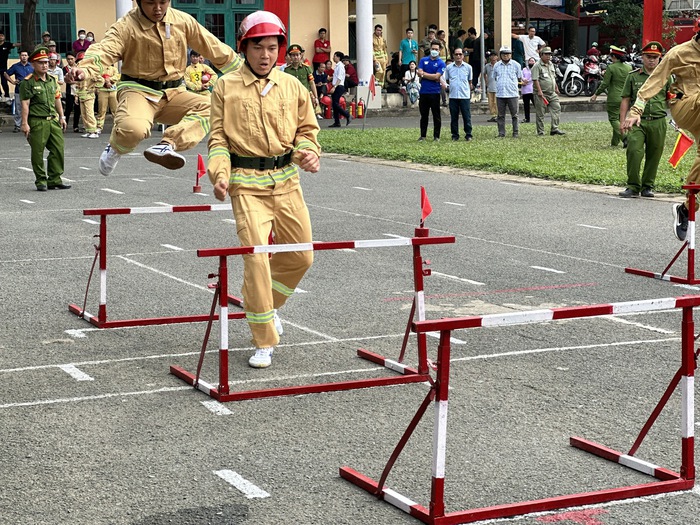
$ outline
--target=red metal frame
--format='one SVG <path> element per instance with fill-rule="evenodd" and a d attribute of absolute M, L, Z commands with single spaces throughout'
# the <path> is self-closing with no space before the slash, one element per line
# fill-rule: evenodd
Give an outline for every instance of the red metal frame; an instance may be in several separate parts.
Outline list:
<path fill-rule="evenodd" d="M 214 315 L 214 305 L 203 344 L 196 373 L 191 373 L 176 365 L 170 366 L 170 372 L 192 386 L 221 402 L 258 398 L 326 392 L 409 383 L 430 381 L 426 337 L 424 333 L 418 334 L 417 341 L 418 367 L 414 369 L 402 364 L 409 337 L 404 337 L 399 359 L 395 361 L 365 349 L 358 349 L 357 356 L 399 373 L 393 376 L 346 381 L 234 392 L 230 391 L 229 377 L 227 303 L 225 299 L 228 288 L 228 276 L 227 257 L 252 253 L 273 253 L 285 251 L 314 251 L 411 245 L 413 250 L 414 300 L 407 326 L 407 334 L 417 314 L 419 322 L 425 319 L 423 277 L 430 275 L 430 270 L 423 267 L 426 263 L 421 254 L 421 246 L 426 245 L 454 243 L 455 237 L 430 237 L 428 228 L 416 228 L 415 237 L 408 239 L 326 242 L 317 242 L 305 244 L 268 245 L 198 250 L 198 257 L 219 257 L 219 263 L 217 288 L 219 293 L 219 379 L 217 387 L 200 379 L 201 365 Z"/>
<path fill-rule="evenodd" d="M 108 320 L 107 307 L 107 215 L 136 215 L 143 214 L 200 212 L 217 211 L 230 209 L 230 205 L 183 205 L 181 206 L 168 206 L 149 208 L 129 208 L 87 209 L 82 211 L 84 216 L 100 216 L 99 233 L 94 236 L 98 238 L 98 242 L 95 246 L 96 252 L 96 258 L 99 258 L 100 296 L 97 316 L 86 311 L 85 306 L 81 307 L 72 303 L 68 305 L 69 311 L 100 329 L 136 326 L 157 325 L 208 321 L 210 316 L 205 314 L 182 316 L 143 318 L 116 320 Z M 234 296 L 225 296 L 228 301 L 237 306 L 242 306 L 242 300 Z M 229 319 L 240 318 L 242 312 L 229 313 Z M 86 288 L 86 302 L 92 275 L 91 269 Z"/>
<path fill-rule="evenodd" d="M 690 184 L 682 186 L 688 193 L 688 202 L 689 208 L 688 227 L 686 240 L 667 266 L 661 273 L 657 273 L 650 271 L 629 267 L 625 268 L 625 272 L 646 277 L 682 284 L 700 284 L 700 279 L 695 278 L 695 226 L 696 204 L 697 194 L 700 190 L 700 185 L 696 184 Z M 687 247 L 687 277 L 680 277 L 671 275 L 667 275 L 667 273 L 677 260 Z"/>
<path fill-rule="evenodd" d="M 417 333 L 440 331 L 436 377 L 428 393 L 389 459 L 378 482 L 348 467 L 340 467 L 340 476 L 368 492 L 426 523 L 433 525 L 467 523 L 487 519 L 504 518 L 524 514 L 683 490 L 693 489 L 695 479 L 694 450 L 694 375 L 697 354 L 694 350 L 694 333 L 693 308 L 700 305 L 700 295 L 656 300 L 544 310 L 511 314 L 416 322 L 412 326 Z M 599 444 L 577 437 L 570 438 L 570 445 L 659 479 L 655 482 L 580 493 L 446 513 L 444 499 L 446 442 L 451 330 L 484 326 L 501 326 L 524 323 L 534 323 L 552 319 L 568 319 L 606 315 L 612 313 L 661 310 L 667 308 L 670 302 L 683 310 L 681 356 L 681 367 L 627 454 L 616 451 Z M 435 405 L 435 422 L 433 434 L 433 466 L 430 503 L 427 509 L 386 486 L 386 480 L 394 463 L 431 402 Z M 682 411 L 681 467 L 680 474 L 633 457 L 673 391 L 681 383 Z"/>

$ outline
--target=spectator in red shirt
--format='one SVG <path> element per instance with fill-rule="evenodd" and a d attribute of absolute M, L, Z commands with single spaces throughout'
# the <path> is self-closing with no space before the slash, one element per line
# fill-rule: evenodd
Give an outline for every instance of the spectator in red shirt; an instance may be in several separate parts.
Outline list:
<path fill-rule="evenodd" d="M 600 50 L 597 49 L 598 43 L 594 42 L 590 45 L 592 45 L 591 49 L 588 50 L 586 54 L 588 56 L 595 55 L 593 56 L 599 57 L 601 54 Z"/>
<path fill-rule="evenodd" d="M 346 54 L 343 59 L 343 64 L 345 67 L 346 76 L 345 81 L 345 85 L 346 89 L 352 88 L 358 86 L 359 82 L 358 76 L 355 68 L 350 62 L 350 57 Z"/>
<path fill-rule="evenodd" d="M 320 28 L 318 32 L 319 38 L 314 41 L 314 55 L 312 61 L 314 70 L 318 69 L 318 65 L 323 62 L 324 63 L 330 60 L 330 54 L 331 46 L 330 41 L 326 39 L 327 31 L 325 28 Z"/>
<path fill-rule="evenodd" d="M 72 43 L 72 49 L 76 57 L 79 52 L 85 52 L 92 42 L 88 41 L 86 38 L 86 30 L 81 28 L 78 32 L 78 39 Z"/>

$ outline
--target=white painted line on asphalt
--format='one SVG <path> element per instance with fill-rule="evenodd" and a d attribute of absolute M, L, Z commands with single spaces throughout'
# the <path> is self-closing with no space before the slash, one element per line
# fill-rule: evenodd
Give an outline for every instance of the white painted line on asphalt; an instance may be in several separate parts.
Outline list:
<path fill-rule="evenodd" d="M 667 330 L 631 321 L 614 316 L 602 316 L 603 319 L 607 319 L 611 321 L 634 326 L 652 331 L 663 334 L 669 335 L 676 333 L 673 331 Z"/>
<path fill-rule="evenodd" d="M 145 265 L 127 257 L 123 256 L 115 256 L 125 261 L 140 267 L 154 272 L 162 276 L 167 277 L 183 284 L 202 290 L 213 293 L 211 290 L 204 286 L 198 285 L 184 280 L 151 267 Z"/>
<path fill-rule="evenodd" d="M 207 197 L 210 195 L 205 193 L 200 192 L 196 192 L 198 193 L 195 193 L 195 195 L 203 197 Z"/>
<path fill-rule="evenodd" d="M 530 266 L 531 268 L 539 270 L 546 271 L 554 273 L 562 274 L 566 273 L 566 272 L 550 268 L 538 266 Z"/>
<path fill-rule="evenodd" d="M 89 171 L 92 169 L 88 167 L 84 167 L 82 166 L 78 168 L 80 169 Z"/>
<path fill-rule="evenodd" d="M 224 222 L 232 224 L 236 224 L 236 221 L 233 219 L 223 219 L 222 222 Z"/>
<path fill-rule="evenodd" d="M 62 176 L 62 180 L 66 182 L 75 182 L 75 180 L 74 179 L 70 179 L 64 176 L 63 178 Z"/>
<path fill-rule="evenodd" d="M 492 354 L 483 354 L 475 356 L 462 357 L 449 360 L 452 362 L 467 361 L 525 355 L 550 352 L 576 350 L 622 346 L 626 346 L 644 344 L 655 344 L 663 342 L 676 342 L 681 340 L 680 336 L 671 338 L 648 340 L 625 341 L 621 342 L 605 343 L 587 345 L 563 347 L 556 347 L 507 352 Z"/>
<path fill-rule="evenodd" d="M 165 387 L 160 389 L 145 391 L 122 392 L 80 397 L 66 398 L 59 398 L 44 400 L 25 402 L 11 403 L 0 405 L 0 409 L 37 406 L 46 405 L 68 403 L 121 397 L 145 395 L 186 390 L 192 390 L 192 386 L 188 385 L 179 387 Z"/>
<path fill-rule="evenodd" d="M 138 182 L 146 182 L 145 180 L 141 179 L 134 178 L 131 180 Z"/>
<path fill-rule="evenodd" d="M 519 183 L 503 181 L 500 181 L 500 184 L 507 185 L 520 186 L 520 184 Z"/>
<path fill-rule="evenodd" d="M 98 225 L 100 223 L 97 221 L 95 221 L 91 219 L 82 219 L 83 222 L 94 225 Z"/>
<path fill-rule="evenodd" d="M 309 293 L 309 292 L 300 288 L 296 288 L 294 292 L 295 293 L 303 293 L 301 294 Z"/>
<path fill-rule="evenodd" d="M 135 152 L 131 152 L 126 155 L 131 156 L 136 156 L 140 155 L 139 153 Z"/>
<path fill-rule="evenodd" d="M 348 248 L 343 248 L 345 249 L 340 249 L 337 251 L 341 251 L 348 252 L 357 253 L 357 250 Z"/>
<path fill-rule="evenodd" d="M 461 207 L 465 207 L 467 205 L 465 204 L 447 201 L 443 203 L 445 204 L 452 205 Z"/>
<path fill-rule="evenodd" d="M 603 230 L 607 230 L 607 228 L 603 227 L 596 226 L 584 224 L 577 224 L 577 226 L 593 229 Z"/>
<path fill-rule="evenodd" d="M 372 189 L 363 187 L 353 187 L 353 189 L 356 189 L 364 191 L 373 191 Z"/>
<path fill-rule="evenodd" d="M 111 189 L 109 188 L 101 188 L 102 191 L 108 192 L 116 194 L 120 194 L 122 195 L 125 193 L 120 191 Z"/>
<path fill-rule="evenodd" d="M 686 289 L 695 290 L 700 290 L 700 287 L 695 286 L 686 284 L 674 284 L 674 286 Z"/>
<path fill-rule="evenodd" d="M 310 328 L 300 325 L 296 324 L 285 319 L 284 323 L 311 334 L 316 335 L 329 341 L 339 341 L 338 339 L 330 335 L 320 332 L 314 330 Z M 300 290 L 297 287 L 296 291 Z"/>
<path fill-rule="evenodd" d="M 176 251 L 184 251 L 184 249 L 173 245 L 167 244 L 161 244 L 162 247 Z"/>
<path fill-rule="evenodd" d="M 409 238 L 404 236 L 393 234 L 385 233 L 381 235 L 383 235 L 391 238 L 402 239 L 406 239 Z"/>
<path fill-rule="evenodd" d="M 259 498 L 266 498 L 270 496 L 270 494 L 245 479 L 234 471 L 228 470 L 222 470 L 218 471 L 212 471 L 218 476 L 244 494 L 248 499 Z"/>
<path fill-rule="evenodd" d="M 170 206 L 170 204 L 165 202 L 158 201 L 153 203 L 154 204 L 162 206 Z"/>
<path fill-rule="evenodd" d="M 21 202 L 29 204 L 34 204 L 35 202 L 30 200 L 22 199 L 20 199 L 20 203 Z"/>
<path fill-rule="evenodd" d="M 83 372 L 73 365 L 69 364 L 65 365 L 62 365 L 58 367 L 65 372 L 78 381 L 92 381 L 95 379 Z"/>
<path fill-rule="evenodd" d="M 454 337 L 450 337 L 450 341 L 455 344 L 462 345 L 466 344 L 465 340 L 458 339 Z M 426 335 L 437 339 L 440 339 L 440 332 L 426 332 Z"/>
<path fill-rule="evenodd" d="M 33 172 L 33 170 L 32 168 L 22 167 L 24 166 L 19 166 L 18 169 L 21 170 L 26 171 Z"/>
<path fill-rule="evenodd" d="M 472 280 L 438 272 L 432 271 L 431 274 L 432 275 L 459 281 L 481 286 L 486 284 L 485 283 Z"/>
<path fill-rule="evenodd" d="M 234 413 L 221 403 L 215 400 L 210 400 L 208 401 L 201 401 L 202 405 L 216 415 L 230 415 Z"/>

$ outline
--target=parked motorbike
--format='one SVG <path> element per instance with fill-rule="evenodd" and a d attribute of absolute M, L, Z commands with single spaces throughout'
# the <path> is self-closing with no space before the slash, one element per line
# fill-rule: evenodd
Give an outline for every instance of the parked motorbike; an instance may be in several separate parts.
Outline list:
<path fill-rule="evenodd" d="M 581 69 L 579 61 L 576 57 L 561 57 L 557 55 L 551 59 L 554 64 L 557 77 L 557 84 L 560 92 L 570 97 L 575 97 L 581 94 L 585 85 L 584 79 L 581 75 Z"/>
<path fill-rule="evenodd" d="M 596 91 L 602 80 L 602 73 L 598 58 L 594 55 L 590 55 L 583 60 L 584 95 L 588 96 L 592 96 Z"/>

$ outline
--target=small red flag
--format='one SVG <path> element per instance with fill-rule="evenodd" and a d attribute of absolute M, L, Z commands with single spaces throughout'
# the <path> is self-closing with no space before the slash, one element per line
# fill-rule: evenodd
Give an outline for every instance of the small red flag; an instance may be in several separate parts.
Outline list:
<path fill-rule="evenodd" d="M 197 181 L 203 176 L 205 175 L 207 170 L 205 165 L 204 160 L 201 154 L 198 154 L 197 167 Z"/>
<path fill-rule="evenodd" d="M 433 209 L 428 198 L 425 188 L 421 185 L 421 223 L 432 213 Z"/>
<path fill-rule="evenodd" d="M 673 151 L 670 158 L 669 157 L 669 162 L 672 166 L 675 169 L 683 157 L 694 143 L 693 139 L 680 129 L 679 134 L 676 140 Z"/>
<path fill-rule="evenodd" d="M 372 95 L 372 99 L 374 99 L 376 95 L 376 89 L 375 84 L 376 80 L 374 75 L 371 75 L 369 83 L 369 91 Z"/>

